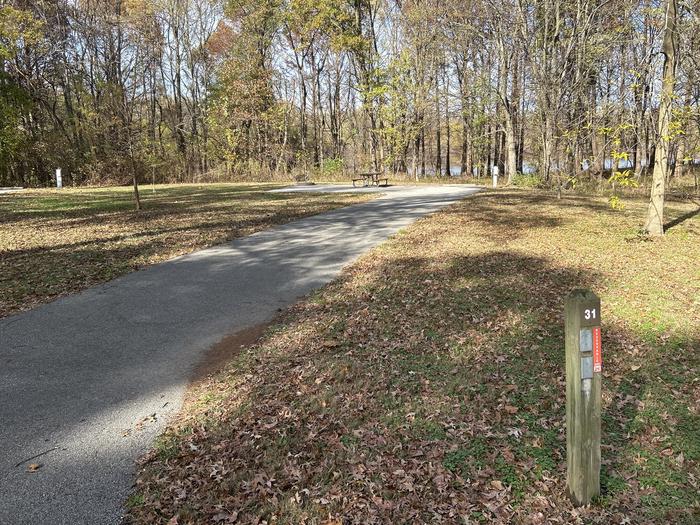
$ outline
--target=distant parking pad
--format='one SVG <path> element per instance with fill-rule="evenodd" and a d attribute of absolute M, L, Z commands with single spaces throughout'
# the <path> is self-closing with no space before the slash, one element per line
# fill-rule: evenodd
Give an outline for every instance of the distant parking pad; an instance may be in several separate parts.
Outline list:
<path fill-rule="evenodd" d="M 364 187 L 354 187 L 348 184 L 298 184 L 300 185 L 289 186 L 268 191 L 271 193 L 286 193 L 303 192 L 326 193 L 385 193 L 386 191 L 396 187 L 374 187 L 370 186 Z"/>
<path fill-rule="evenodd" d="M 410 192 L 413 194 L 420 193 L 421 188 L 425 189 L 426 193 L 436 192 L 436 188 L 443 188 L 445 192 L 454 191 L 457 189 L 465 190 L 466 193 L 473 193 L 477 188 L 473 186 L 458 184 L 432 185 L 405 185 L 379 186 L 366 186 L 354 187 L 349 184 L 300 184 L 271 190 L 269 190 L 270 193 L 285 193 L 304 192 L 327 193 L 378 193 L 382 194 L 391 193 L 401 193 Z"/>
<path fill-rule="evenodd" d="M 24 188 L 18 187 L 0 187 L 0 195 L 5 194 L 16 193 L 24 191 Z"/>

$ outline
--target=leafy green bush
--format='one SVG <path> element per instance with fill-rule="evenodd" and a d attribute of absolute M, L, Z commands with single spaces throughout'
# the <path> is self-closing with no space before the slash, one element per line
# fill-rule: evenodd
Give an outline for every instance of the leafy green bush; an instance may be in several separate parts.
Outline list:
<path fill-rule="evenodd" d="M 526 174 L 518 173 L 513 178 L 512 184 L 517 187 L 535 188 L 539 188 L 543 187 L 544 183 L 543 179 L 539 175 L 535 173 Z"/>
<path fill-rule="evenodd" d="M 324 161 L 322 167 L 322 173 L 325 175 L 335 175 L 343 173 L 344 162 L 342 158 L 334 158 L 325 160 Z"/>

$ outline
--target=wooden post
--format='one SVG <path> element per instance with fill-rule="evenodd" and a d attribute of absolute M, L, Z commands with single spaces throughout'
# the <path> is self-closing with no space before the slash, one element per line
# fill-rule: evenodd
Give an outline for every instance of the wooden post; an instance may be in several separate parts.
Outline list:
<path fill-rule="evenodd" d="M 601 381 L 602 359 L 600 321 L 600 299 L 589 290 L 575 290 L 566 298 L 565 315 L 566 389 L 567 457 L 567 482 L 568 492 L 573 502 L 578 506 L 589 504 L 593 498 L 600 494 Z"/>

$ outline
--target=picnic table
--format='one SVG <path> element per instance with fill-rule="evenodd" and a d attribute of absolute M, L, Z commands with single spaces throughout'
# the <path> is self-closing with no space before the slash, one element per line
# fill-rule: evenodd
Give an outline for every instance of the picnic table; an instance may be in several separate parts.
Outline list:
<path fill-rule="evenodd" d="M 360 173 L 355 177 L 352 180 L 353 187 L 356 187 L 356 183 L 361 182 L 363 187 L 367 187 L 372 185 L 379 186 L 388 186 L 388 177 L 382 177 L 383 172 L 368 172 L 364 173 Z"/>

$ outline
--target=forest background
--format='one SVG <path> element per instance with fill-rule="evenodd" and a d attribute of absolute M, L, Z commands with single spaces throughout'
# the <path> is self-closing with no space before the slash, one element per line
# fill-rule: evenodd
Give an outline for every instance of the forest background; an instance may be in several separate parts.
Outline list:
<path fill-rule="evenodd" d="M 245 180 L 339 179 L 360 170 L 383 170 L 395 178 L 482 177 L 497 166 L 508 182 L 562 188 L 593 181 L 599 187 L 606 181 L 632 186 L 650 180 L 659 139 L 668 140 L 668 181 L 690 173 L 696 187 L 700 157 L 700 2 L 693 0 L 667 2 L 627 0 L 69 0 L 0 0 L 0 186 L 50 186 L 57 167 L 63 170 L 64 183 L 100 185 L 134 182 L 195 182 Z M 663 100 L 664 34 L 673 3 L 674 53 L 668 131 L 659 137 L 659 109 Z"/>

